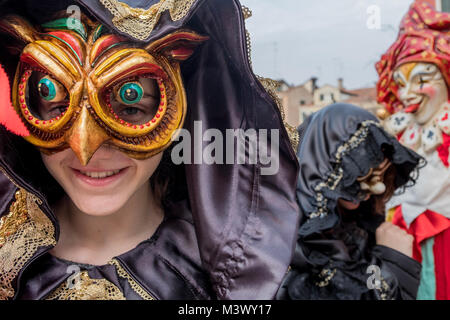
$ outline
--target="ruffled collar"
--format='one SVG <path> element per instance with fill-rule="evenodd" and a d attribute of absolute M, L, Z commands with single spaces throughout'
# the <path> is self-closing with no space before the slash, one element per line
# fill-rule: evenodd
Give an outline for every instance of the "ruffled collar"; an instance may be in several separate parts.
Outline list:
<path fill-rule="evenodd" d="M 424 126 L 420 125 L 416 122 L 413 114 L 404 112 L 398 112 L 386 119 L 385 123 L 385 127 L 388 132 L 396 136 L 403 145 L 423 155 L 431 154 L 435 150 L 438 152 L 442 162 L 446 167 L 449 167 L 449 157 L 450 135 L 450 103 L 447 102 L 442 106 L 440 111 L 434 118 L 431 124 Z"/>

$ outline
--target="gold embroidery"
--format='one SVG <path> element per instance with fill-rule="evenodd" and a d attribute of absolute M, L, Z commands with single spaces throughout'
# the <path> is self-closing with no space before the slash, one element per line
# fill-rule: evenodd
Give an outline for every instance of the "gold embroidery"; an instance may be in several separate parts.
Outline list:
<path fill-rule="evenodd" d="M 265 89 L 276 103 L 278 108 L 280 111 L 283 123 L 286 129 L 292 146 L 296 153 L 298 147 L 299 141 L 299 134 L 295 127 L 288 124 L 286 120 L 285 111 L 280 98 L 277 93 L 278 82 L 272 79 L 258 76 L 257 77 Z M 246 47 L 247 55 L 250 67 L 252 69 L 252 61 L 251 56 L 252 52 L 251 45 L 251 37 L 249 32 L 246 28 Z M 252 11 L 248 7 L 242 6 L 242 8 L 244 19 L 249 19 L 252 15 Z"/>
<path fill-rule="evenodd" d="M 252 67 L 251 50 L 251 37 L 249 31 L 245 28 L 246 45 L 246 49 L 248 61 L 251 69 L 254 67 Z M 242 6 L 242 11 L 244 20 L 246 20 L 251 17 L 252 17 L 252 12 L 248 7 L 244 6 Z M 245 26 L 245 21 L 244 24 Z"/>
<path fill-rule="evenodd" d="M 245 20 L 251 17 L 252 17 L 252 13 L 251 9 L 247 8 L 249 7 L 243 6 L 242 7 L 243 16 Z"/>
<path fill-rule="evenodd" d="M 10 176 L 2 166 L 0 166 L 0 172 L 2 172 L 8 180 L 10 180 L 17 188 L 21 188 L 20 187 Z"/>
<path fill-rule="evenodd" d="M 379 289 L 380 291 L 380 296 L 381 300 L 388 300 L 388 293 L 390 288 L 386 281 L 385 281 L 383 277 L 381 277 L 381 288 Z"/>
<path fill-rule="evenodd" d="M 20 226 L 25 223 L 28 219 L 25 197 L 21 192 L 17 191 L 15 195 L 15 202 L 13 202 L 10 209 L 10 213 L 0 219 L 0 249 L 5 243 L 7 238 L 13 234 L 16 233 Z"/>
<path fill-rule="evenodd" d="M 72 288 L 65 282 L 50 295 L 45 300 L 126 300 L 119 288 L 110 282 L 104 279 L 91 279 L 86 271 L 81 271 L 78 286 L 75 284 Z"/>
<path fill-rule="evenodd" d="M 148 9 L 137 8 L 133 8 L 128 5 L 127 4 L 117 0 L 99 0 L 110 12 L 114 17 L 112 21 L 115 27 L 119 30 L 139 40 L 145 41 L 148 38 L 158 22 L 163 12 L 169 10 L 172 21 L 178 21 L 185 17 L 189 12 L 193 4 L 198 0 L 161 0 L 157 3 L 153 5 Z"/>
<path fill-rule="evenodd" d="M 116 269 L 119 276 L 127 280 L 131 287 L 142 299 L 147 300 L 155 300 L 155 298 L 151 296 L 148 292 L 137 283 L 120 264 L 116 259 L 111 260 L 108 264 L 115 266 Z"/>
<path fill-rule="evenodd" d="M 245 30 L 246 34 L 246 47 L 247 55 L 249 63 L 251 69 L 253 69 L 252 62 L 251 53 L 252 55 L 251 46 L 251 40 L 249 31 L 247 29 Z"/>
<path fill-rule="evenodd" d="M 258 79 L 266 90 L 276 103 L 280 111 L 283 123 L 286 129 L 293 148 L 296 153 L 299 143 L 299 134 L 295 127 L 292 126 L 287 123 L 284 109 L 281 100 L 278 95 L 276 89 L 278 85 L 277 81 L 267 78 L 259 77 L 258 75 Z"/>
<path fill-rule="evenodd" d="M 329 283 L 331 280 L 335 275 L 337 271 L 336 269 L 331 270 L 329 269 L 323 269 L 319 275 L 319 278 L 323 280 L 316 282 L 316 286 L 321 287 L 325 287 L 329 285 Z"/>
<path fill-rule="evenodd" d="M 12 283 L 26 263 L 30 260 L 37 251 L 39 247 L 56 245 L 54 225 L 41 209 L 37 206 L 37 197 L 22 189 L 16 192 L 15 199 L 10 208 L 9 214 L 1 220 L 0 235 L 0 300 L 5 300 L 14 297 L 14 291 Z"/>

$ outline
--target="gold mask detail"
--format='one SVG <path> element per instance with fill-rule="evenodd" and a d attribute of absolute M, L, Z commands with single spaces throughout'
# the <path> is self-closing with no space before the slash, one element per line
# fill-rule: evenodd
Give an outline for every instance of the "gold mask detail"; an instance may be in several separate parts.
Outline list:
<path fill-rule="evenodd" d="M 136 159 L 145 159 L 161 152 L 169 146 L 177 129 L 183 126 L 188 107 L 179 64 L 191 56 L 195 47 L 208 39 L 188 30 L 181 30 L 146 45 L 141 45 L 118 35 L 109 33 L 103 25 L 91 21 L 83 15 L 81 21 L 71 18 L 58 19 L 42 25 L 40 32 L 19 16 L 8 16 L 0 22 L 0 30 L 19 42 L 20 60 L 17 69 L 12 92 L 13 105 L 31 134 L 26 139 L 46 154 L 56 153 L 70 147 L 83 165 L 87 165 L 93 155 L 100 146 L 107 144 Z"/>

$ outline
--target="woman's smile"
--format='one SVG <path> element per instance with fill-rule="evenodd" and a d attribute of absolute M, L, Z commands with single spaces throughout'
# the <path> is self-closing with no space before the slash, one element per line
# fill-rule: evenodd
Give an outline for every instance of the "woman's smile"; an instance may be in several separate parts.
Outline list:
<path fill-rule="evenodd" d="M 122 178 L 128 170 L 129 166 L 128 168 L 119 169 L 115 170 L 85 170 L 87 169 L 81 170 L 71 168 L 71 170 L 77 180 L 81 182 L 86 185 L 94 187 L 105 187 L 110 185 L 116 182 Z"/>
<path fill-rule="evenodd" d="M 82 174 L 92 178 L 100 179 L 105 178 L 118 174 L 120 171 L 121 170 L 116 170 L 114 171 L 108 171 L 90 172 L 80 171 Z"/>

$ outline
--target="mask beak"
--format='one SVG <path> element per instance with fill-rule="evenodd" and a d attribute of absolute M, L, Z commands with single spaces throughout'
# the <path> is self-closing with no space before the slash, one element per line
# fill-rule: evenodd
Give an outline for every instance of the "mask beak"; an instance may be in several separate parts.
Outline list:
<path fill-rule="evenodd" d="M 90 114 L 87 108 L 83 107 L 78 118 L 72 128 L 66 139 L 67 142 L 76 155 L 83 166 L 87 166 L 93 155 L 109 138 L 105 131 L 97 124 Z"/>

